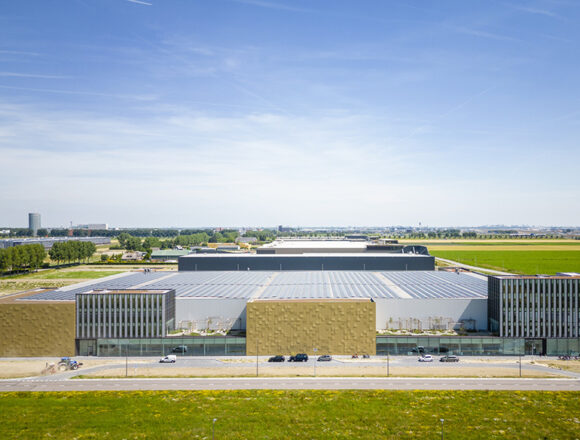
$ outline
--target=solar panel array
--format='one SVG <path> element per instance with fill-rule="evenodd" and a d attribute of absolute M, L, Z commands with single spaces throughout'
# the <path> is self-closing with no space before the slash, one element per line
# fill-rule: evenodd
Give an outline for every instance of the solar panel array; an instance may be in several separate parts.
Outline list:
<path fill-rule="evenodd" d="M 260 295 L 260 299 L 310 299 L 333 298 L 394 298 L 398 297 L 385 290 L 382 281 L 373 272 L 347 271 L 320 271 L 316 272 L 280 272 Z"/>
<path fill-rule="evenodd" d="M 111 290 L 137 288 L 152 289 L 175 289 L 177 297 L 188 298 L 204 298 L 249 299 L 253 297 L 263 299 L 294 299 L 357 298 L 389 299 L 404 298 L 487 298 L 487 280 L 462 273 L 426 271 L 380 272 L 348 271 L 299 271 L 277 272 L 255 271 L 212 272 L 208 271 L 167 273 L 166 272 L 132 273 L 123 277 L 113 276 L 90 283 L 84 283 L 81 287 L 63 288 L 50 292 L 44 292 L 26 298 L 26 300 L 75 300 L 75 294 L 95 289 L 107 289 Z"/>
<path fill-rule="evenodd" d="M 415 271 L 413 272 L 381 272 L 381 275 L 388 279 L 390 283 L 414 298 L 487 298 L 487 281 L 481 278 L 462 273 L 444 272 Z M 392 288 L 388 289 L 393 292 Z"/>
<path fill-rule="evenodd" d="M 175 289 L 177 298 L 178 297 L 240 299 L 249 299 L 272 276 L 271 272 L 252 271 L 250 272 L 180 272 L 168 278 L 148 284 L 145 288 L 156 289 Z"/>

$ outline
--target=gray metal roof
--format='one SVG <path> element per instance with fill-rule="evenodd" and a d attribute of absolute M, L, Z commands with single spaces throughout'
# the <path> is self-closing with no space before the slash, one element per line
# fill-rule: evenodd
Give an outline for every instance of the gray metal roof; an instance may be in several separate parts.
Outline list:
<path fill-rule="evenodd" d="M 298 271 L 284 272 L 262 271 L 208 271 L 202 272 L 166 272 L 132 273 L 122 276 L 113 276 L 77 286 L 71 286 L 51 292 L 43 292 L 21 300 L 74 300 L 75 294 L 94 289 L 175 289 L 177 298 L 271 299 L 371 298 L 379 299 L 480 298 L 487 298 L 487 279 L 464 273 L 459 273 L 428 271 L 389 271 L 381 272 L 359 271 Z"/>

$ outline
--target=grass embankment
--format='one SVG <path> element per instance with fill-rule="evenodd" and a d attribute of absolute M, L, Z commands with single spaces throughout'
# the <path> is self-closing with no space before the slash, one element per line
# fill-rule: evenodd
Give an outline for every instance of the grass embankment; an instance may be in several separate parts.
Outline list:
<path fill-rule="evenodd" d="M 193 439 L 212 438 L 212 419 L 216 418 L 215 439 L 277 439 L 296 438 L 319 439 L 374 439 L 439 438 L 443 418 L 445 439 L 477 439 L 578 438 L 580 434 L 580 401 L 578 392 L 432 391 L 140 391 L 126 392 L 0 393 L 0 438 L 20 439 L 37 438 L 81 439 L 85 438 L 130 439 L 136 438 Z"/>
<path fill-rule="evenodd" d="M 61 287 L 76 283 L 77 281 L 96 279 L 117 274 L 124 272 L 123 270 L 102 270 L 98 271 L 94 270 L 80 270 L 61 269 L 57 270 L 45 270 L 28 274 L 8 277 L 0 279 L 0 296 L 13 293 L 36 289 L 36 288 Z"/>

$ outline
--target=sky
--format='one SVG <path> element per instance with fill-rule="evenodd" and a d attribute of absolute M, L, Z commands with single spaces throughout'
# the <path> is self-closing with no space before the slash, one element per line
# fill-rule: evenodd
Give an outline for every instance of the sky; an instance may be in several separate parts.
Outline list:
<path fill-rule="evenodd" d="M 439 0 L 28 0 L 4 2 L 0 8 L 0 226 L 27 227 L 28 212 L 40 212 L 43 228 L 86 223 L 106 223 L 116 227 L 291 226 L 483 225 L 487 224 L 580 225 L 580 82 L 580 3 L 575 0 Z"/>

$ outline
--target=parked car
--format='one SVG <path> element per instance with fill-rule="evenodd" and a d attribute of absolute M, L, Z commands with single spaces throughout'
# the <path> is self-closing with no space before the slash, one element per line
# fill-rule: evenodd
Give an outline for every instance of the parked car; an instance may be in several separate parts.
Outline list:
<path fill-rule="evenodd" d="M 446 355 L 448 356 L 444 356 L 439 359 L 440 362 L 459 362 L 459 358 L 456 356 L 450 355 Z"/>
<path fill-rule="evenodd" d="M 183 345 L 182 346 L 178 346 L 173 348 L 172 351 L 174 353 L 186 353 L 188 350 L 187 346 Z"/>
<path fill-rule="evenodd" d="M 285 357 L 281 355 L 275 355 L 277 356 L 270 357 L 268 360 L 268 362 L 283 362 L 285 361 Z"/>
<path fill-rule="evenodd" d="M 288 358 L 288 362 L 307 362 L 308 360 L 308 355 L 304 353 L 300 353 L 292 357 L 291 355 L 289 359 Z"/>
<path fill-rule="evenodd" d="M 370 359 L 370 355 L 368 354 L 363 354 L 362 358 L 365 359 Z"/>
<path fill-rule="evenodd" d="M 175 363 L 177 358 L 175 355 L 167 355 L 160 359 L 159 363 Z"/>
<path fill-rule="evenodd" d="M 418 358 L 418 361 L 421 362 L 433 362 L 433 359 L 431 355 L 426 354 Z"/>
<path fill-rule="evenodd" d="M 320 361 L 331 361 L 332 359 L 333 358 L 329 355 L 323 355 L 319 356 L 317 360 Z"/>

